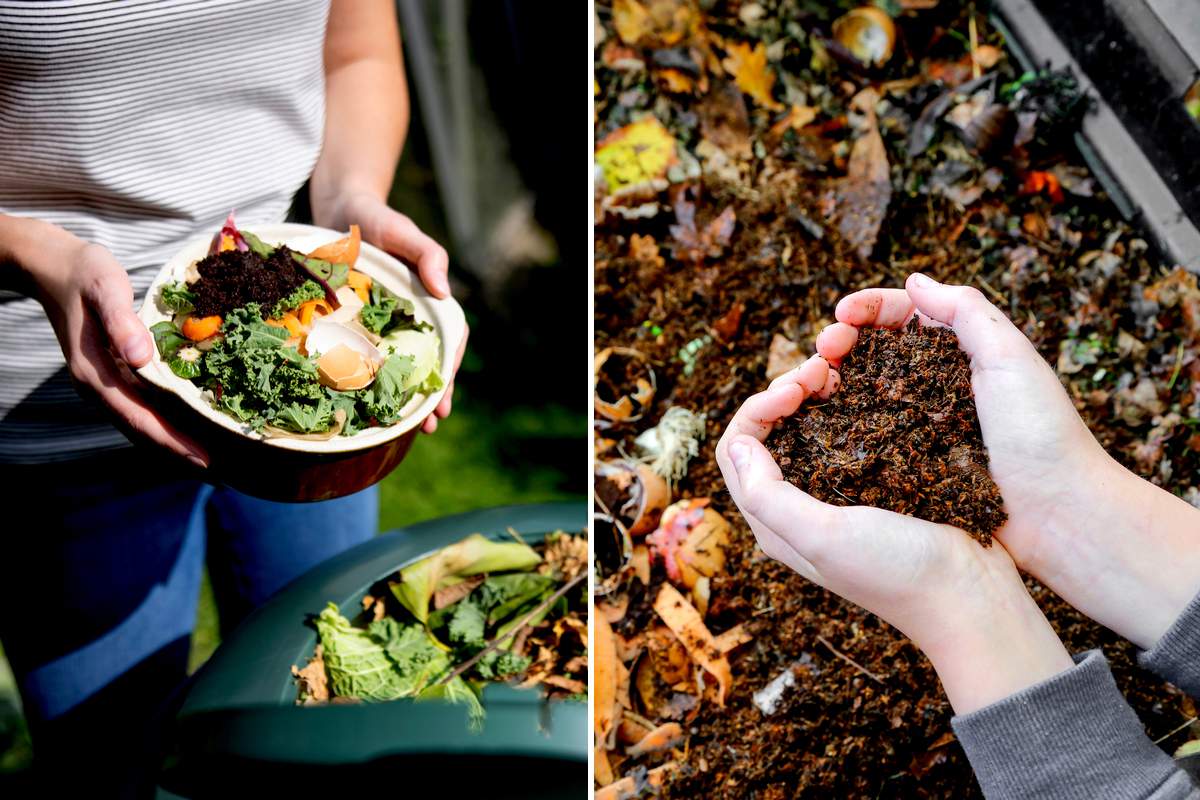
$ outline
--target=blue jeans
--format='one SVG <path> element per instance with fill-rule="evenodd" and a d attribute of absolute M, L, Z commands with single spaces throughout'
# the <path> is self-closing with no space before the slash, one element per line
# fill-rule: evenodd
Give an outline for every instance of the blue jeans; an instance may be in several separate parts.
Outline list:
<path fill-rule="evenodd" d="M 320 562 L 374 536 L 379 528 L 377 487 L 340 499 L 310 504 L 286 504 L 255 499 L 225 487 L 214 487 L 189 478 L 180 466 L 134 448 L 67 465 L 27 467 L 0 466 L 0 485 L 9 501 L 7 533 L 0 548 L 0 637 L 15 674 L 33 739 L 36 771 L 53 786 L 79 778 L 92 796 L 129 795 L 152 768 L 161 724 L 170 720 L 164 705 L 184 682 L 205 554 L 223 629 L 227 631 L 280 588 Z"/>

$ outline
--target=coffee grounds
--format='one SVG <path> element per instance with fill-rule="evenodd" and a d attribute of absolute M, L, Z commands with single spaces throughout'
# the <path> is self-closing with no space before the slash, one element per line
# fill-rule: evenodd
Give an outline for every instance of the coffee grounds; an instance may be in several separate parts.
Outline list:
<path fill-rule="evenodd" d="M 259 303 L 265 314 L 310 277 L 292 256 L 292 251 L 285 247 L 277 247 L 267 259 L 251 251 L 230 250 L 207 256 L 196 264 L 201 278 L 188 287 L 196 296 L 194 304 L 195 314 L 199 316 L 224 315 L 251 302 Z"/>
<path fill-rule="evenodd" d="M 807 404 L 777 427 L 767 442 L 786 479 L 820 500 L 839 506 L 867 505 L 962 528 L 986 547 L 991 544 L 991 534 L 1007 520 L 1000 494 L 988 471 L 988 460 L 974 404 L 968 356 L 958 348 L 956 335 L 950 329 L 919 326 L 914 318 L 906 330 L 863 329 L 856 344 L 839 368 L 843 384 L 828 402 Z"/>

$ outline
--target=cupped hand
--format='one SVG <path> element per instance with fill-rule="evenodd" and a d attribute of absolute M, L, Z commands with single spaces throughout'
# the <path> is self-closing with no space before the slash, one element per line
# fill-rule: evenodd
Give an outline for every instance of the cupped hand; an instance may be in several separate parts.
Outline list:
<path fill-rule="evenodd" d="M 140 368 L 153 357 L 154 338 L 133 311 L 133 292 L 126 272 L 107 249 L 97 245 L 72 240 L 57 246 L 45 270 L 30 272 L 38 296 L 54 328 L 76 389 L 102 402 L 115 416 L 114 422 L 131 439 L 149 441 L 191 461 L 195 466 L 207 467 L 208 456 L 200 445 L 171 426 L 147 403 L 139 391 L 139 383 L 129 368 Z"/>
<path fill-rule="evenodd" d="M 913 274 L 902 289 L 868 289 L 844 297 L 834 312 L 838 321 L 821 332 L 816 343 L 818 354 L 838 365 L 855 344 L 860 326 L 897 328 L 916 315 L 922 324 L 951 327 L 971 360 L 972 388 L 991 473 L 1001 492 L 1009 519 L 995 535 L 1019 566 L 1034 575 L 1078 609 L 1146 648 L 1152 645 L 1200 587 L 1200 519 L 1192 545 L 1169 535 L 1167 519 L 1161 525 L 1145 524 L 1151 508 L 1161 509 L 1168 518 L 1177 519 L 1187 505 L 1127 473 L 1106 454 L 1082 421 L 1051 367 L 1012 322 L 973 287 L 942 285 L 924 275 Z"/>
<path fill-rule="evenodd" d="M 351 224 L 359 224 L 364 241 L 400 258 L 416 271 L 426 289 L 437 298 L 446 298 L 450 296 L 448 276 L 448 255 L 444 248 L 418 228 L 412 220 L 389 206 L 377 196 L 367 191 L 346 193 L 315 215 L 317 224 L 337 230 L 347 230 Z M 422 430 L 429 434 L 436 430 L 439 418 L 446 418 L 451 412 L 455 377 L 464 355 L 469 329 L 464 326 L 464 335 L 458 344 L 452 375 L 445 376 L 447 384 L 443 397 L 433 413 L 423 424 Z"/>
<path fill-rule="evenodd" d="M 960 529 L 870 507 L 836 507 L 819 501 L 786 481 L 763 443 L 777 422 L 799 411 L 806 398 L 826 395 L 836 387 L 836 374 L 822 357 L 816 356 L 774 381 L 767 390 L 749 398 L 738 411 L 716 447 L 716 458 L 732 497 L 767 555 L 788 565 L 808 579 L 880 616 L 914 641 L 933 660 L 954 706 L 960 713 L 978 708 L 1070 667 L 1071 660 L 1029 596 L 1008 553 L 1000 547 L 983 548 Z M 985 675 L 972 673 L 971 663 L 989 662 Z"/>

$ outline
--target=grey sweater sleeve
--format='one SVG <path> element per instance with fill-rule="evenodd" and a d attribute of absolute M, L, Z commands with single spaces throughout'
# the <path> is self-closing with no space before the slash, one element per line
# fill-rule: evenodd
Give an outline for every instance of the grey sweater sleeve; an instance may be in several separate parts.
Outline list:
<path fill-rule="evenodd" d="M 989 800 L 1079 800 L 1141 798 L 1156 800 L 1200 800 L 1200 787 L 1146 736 L 1142 725 L 1119 691 L 1106 661 L 1099 649 L 1075 656 L 1075 667 L 986 707 L 951 719 L 953 728 L 964 749 L 984 793 Z"/>
<path fill-rule="evenodd" d="M 1198 594 L 1171 627 L 1151 650 L 1139 654 L 1138 660 L 1142 666 L 1167 680 L 1195 699 L 1200 700 L 1200 594 Z"/>

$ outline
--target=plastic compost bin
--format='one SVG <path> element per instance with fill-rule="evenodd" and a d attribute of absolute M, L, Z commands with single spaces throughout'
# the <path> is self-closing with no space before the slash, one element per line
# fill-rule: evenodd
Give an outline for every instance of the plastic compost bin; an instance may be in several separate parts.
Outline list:
<path fill-rule="evenodd" d="M 507 539 L 509 527 L 530 542 L 556 530 L 579 533 L 587 524 L 586 505 L 580 502 L 494 508 L 421 523 L 380 536 L 322 564 L 295 581 L 246 619 L 195 676 L 176 717 L 172 752 L 160 777 L 160 797 L 257 796 L 281 796 L 292 792 L 333 791 L 343 798 L 380 790 L 392 797 L 576 798 L 589 793 L 587 703 L 572 701 L 546 702 L 540 689 L 522 690 L 503 684 L 487 685 L 481 698 L 487 715 L 480 732 L 471 732 L 465 707 L 448 703 L 401 701 L 299 707 L 291 666 L 304 667 L 318 640 L 309 619 L 332 601 L 351 620 L 361 612 L 361 599 L 371 585 L 437 549 L 477 532 L 494 539 Z"/>

